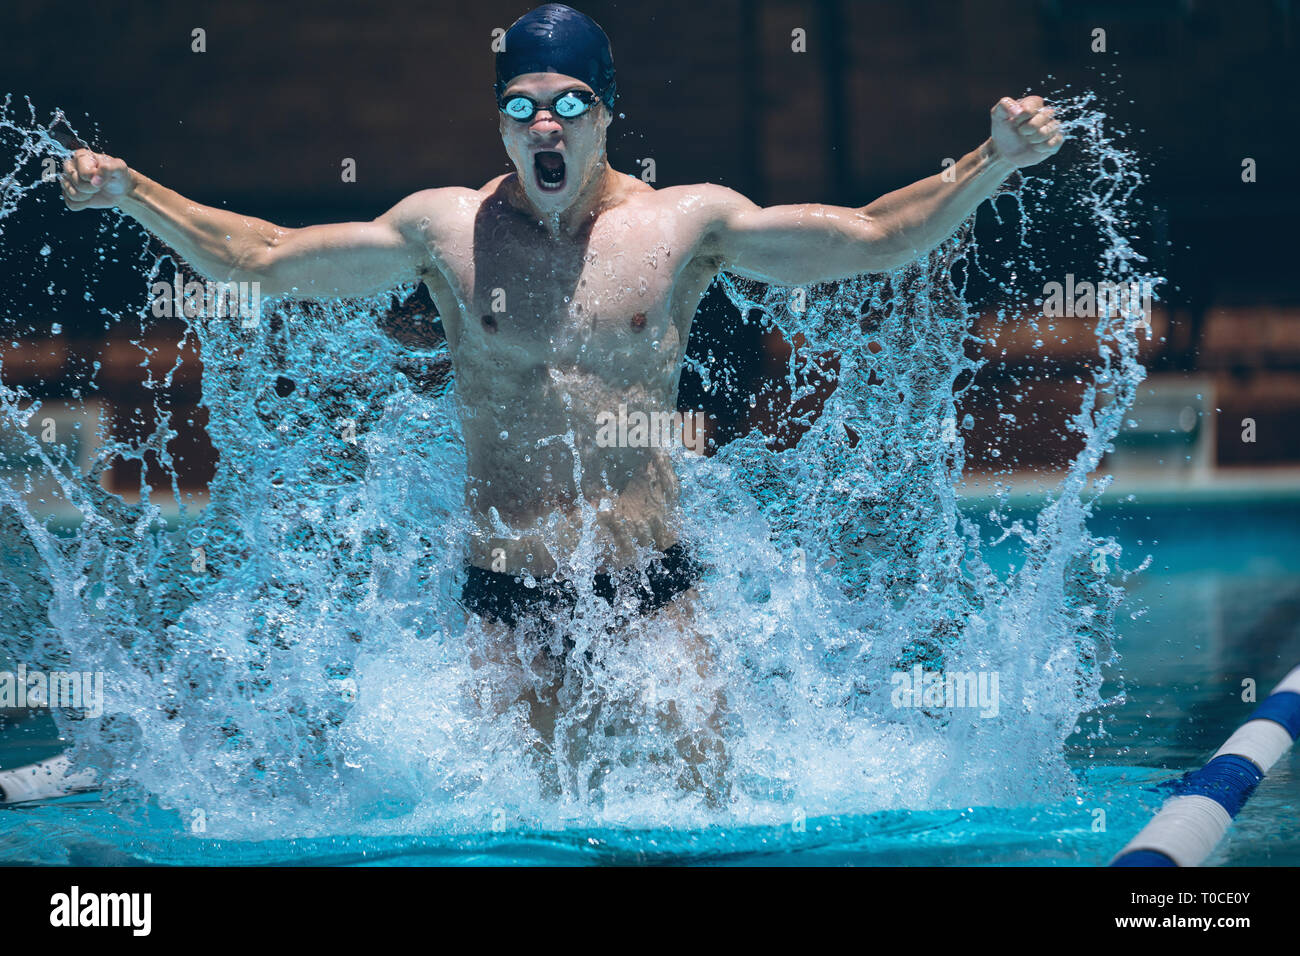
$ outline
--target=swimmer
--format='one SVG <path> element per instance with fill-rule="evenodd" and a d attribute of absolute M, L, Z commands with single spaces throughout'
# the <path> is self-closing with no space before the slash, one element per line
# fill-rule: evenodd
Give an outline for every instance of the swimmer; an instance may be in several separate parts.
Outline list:
<path fill-rule="evenodd" d="M 623 408 L 644 414 L 672 413 L 697 303 L 721 271 L 778 285 L 803 286 L 896 269 L 940 245 L 1017 169 L 1049 159 L 1064 142 L 1058 121 L 1040 97 L 1002 98 L 991 109 L 991 135 L 952 167 L 855 209 L 806 203 L 762 208 L 734 190 L 713 183 L 658 188 L 609 166 L 605 135 L 615 116 L 616 76 L 609 39 L 592 19 L 563 4 L 546 4 L 525 14 L 508 31 L 496 60 L 495 96 L 501 139 L 514 170 L 475 188 L 445 187 L 417 191 L 372 221 L 291 228 L 192 202 L 115 157 L 79 148 L 65 164 L 61 190 L 71 211 L 118 207 L 212 281 L 259 282 L 262 297 L 285 295 L 299 299 L 370 296 L 418 279 L 426 285 L 445 329 L 467 459 L 466 506 L 478 529 L 469 548 L 463 603 L 492 637 L 481 651 L 482 662 L 536 672 L 513 636 L 520 628 L 562 620 L 574 610 L 576 580 L 589 579 L 596 594 L 655 624 L 702 676 L 712 671 L 708 641 L 691 624 L 699 567 L 682 542 L 677 476 L 664 446 L 622 447 L 598 440 L 601 423 Z M 497 703 L 497 708 L 525 702 L 540 740 L 551 741 L 564 672 L 558 667 L 552 684 Z M 720 695 L 714 715 L 678 748 L 696 764 L 708 763 L 724 702 Z M 577 560 L 578 543 L 594 533 L 594 559 Z"/>

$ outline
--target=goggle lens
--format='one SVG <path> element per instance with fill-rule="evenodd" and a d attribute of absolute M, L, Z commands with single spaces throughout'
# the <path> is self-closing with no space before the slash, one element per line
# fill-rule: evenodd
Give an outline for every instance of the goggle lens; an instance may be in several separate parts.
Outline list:
<path fill-rule="evenodd" d="M 526 97 L 516 96 L 506 101 L 503 109 L 508 115 L 517 120 L 525 120 L 531 117 L 535 111 L 533 102 Z"/>
<path fill-rule="evenodd" d="M 555 111 L 561 116 L 567 118 L 575 117 L 585 112 L 590 103 L 573 92 L 568 92 L 557 99 L 554 104 Z"/>

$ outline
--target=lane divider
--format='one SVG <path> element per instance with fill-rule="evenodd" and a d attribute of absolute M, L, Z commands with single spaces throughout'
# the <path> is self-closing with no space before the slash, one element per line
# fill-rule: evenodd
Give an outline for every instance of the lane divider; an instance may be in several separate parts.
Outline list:
<path fill-rule="evenodd" d="M 1235 731 L 1202 769 L 1188 773 L 1176 784 L 1175 792 L 1148 823 L 1109 864 L 1117 867 L 1196 866 L 1205 860 L 1224 836 L 1231 823 L 1273 764 L 1289 749 L 1300 734 L 1300 665 L 1290 671 L 1243 725 Z"/>
<path fill-rule="evenodd" d="M 74 770 L 66 754 L 59 755 L 30 765 L 7 770 L 0 770 L 0 804 L 15 803 L 59 797 L 94 787 L 96 778 L 95 772 L 88 770 Z"/>

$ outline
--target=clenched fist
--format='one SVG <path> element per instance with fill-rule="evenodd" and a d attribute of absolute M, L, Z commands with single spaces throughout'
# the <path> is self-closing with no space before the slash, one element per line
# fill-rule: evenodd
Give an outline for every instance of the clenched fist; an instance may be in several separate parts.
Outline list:
<path fill-rule="evenodd" d="M 107 208 L 117 206 L 130 190 L 132 185 L 132 172 L 123 160 L 104 154 L 98 154 L 86 149 L 78 149 L 63 165 L 62 190 L 67 207 L 74 211 L 90 208 Z"/>
<path fill-rule="evenodd" d="M 1017 167 L 1033 165 L 1047 159 L 1058 151 L 1064 141 L 1064 135 L 1059 132 L 1060 122 L 1054 119 L 1054 110 L 1044 107 L 1044 100 L 1038 96 L 1028 96 L 1018 101 L 1005 96 L 992 109 L 992 139 L 994 148 L 999 157 Z"/>

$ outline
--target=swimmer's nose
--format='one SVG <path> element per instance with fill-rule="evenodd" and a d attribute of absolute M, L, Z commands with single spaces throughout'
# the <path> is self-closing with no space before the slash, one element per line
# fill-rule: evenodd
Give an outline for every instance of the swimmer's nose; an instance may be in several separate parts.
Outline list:
<path fill-rule="evenodd" d="M 562 127 L 552 124 L 540 124 L 542 125 L 530 128 L 528 142 L 530 148 L 534 150 L 554 150 L 563 142 Z"/>
<path fill-rule="evenodd" d="M 552 138 L 563 131 L 563 127 L 555 117 L 547 111 L 539 111 L 529 128 L 529 132 L 536 138 Z"/>

